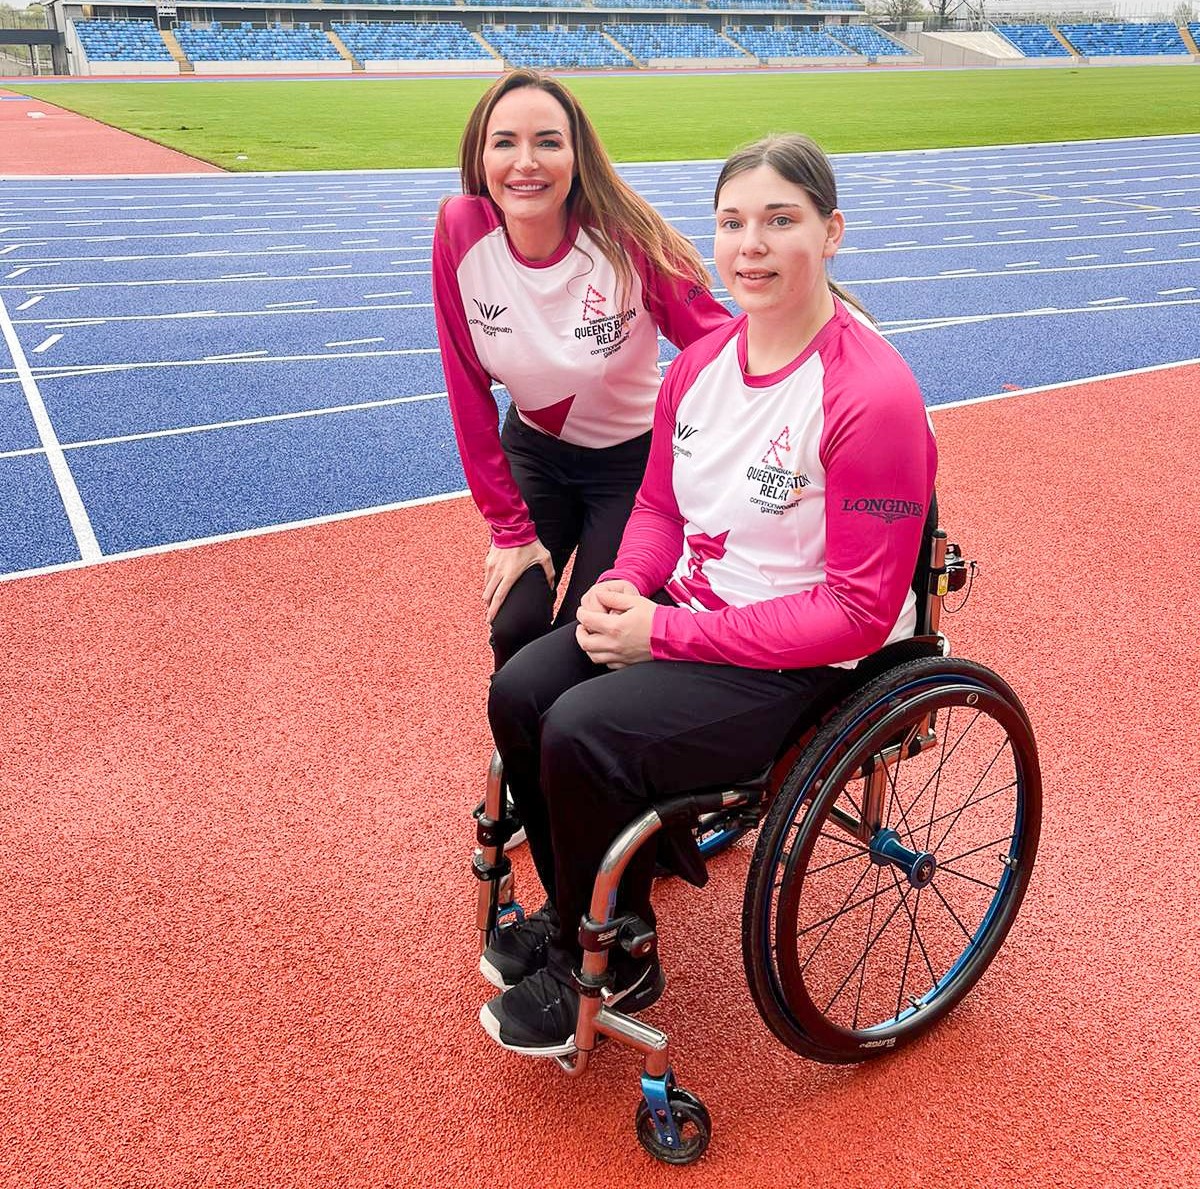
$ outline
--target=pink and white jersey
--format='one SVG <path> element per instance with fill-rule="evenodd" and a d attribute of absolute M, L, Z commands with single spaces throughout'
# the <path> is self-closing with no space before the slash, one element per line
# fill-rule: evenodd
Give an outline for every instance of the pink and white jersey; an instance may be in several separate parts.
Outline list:
<path fill-rule="evenodd" d="M 900 356 L 874 329 L 835 298 L 835 314 L 798 359 L 770 376 L 746 376 L 746 322 L 744 316 L 685 351 L 672 365 L 660 393 L 648 469 L 614 567 L 603 577 L 628 579 L 646 596 L 664 588 L 677 605 L 655 610 L 652 634 L 653 657 L 768 669 L 852 664 L 889 641 L 913 635 L 916 614 L 911 582 L 936 468 L 936 445 L 916 381 Z"/>
<path fill-rule="evenodd" d="M 549 259 L 533 262 L 518 255 L 508 240 L 496 206 L 487 198 L 461 195 L 442 206 L 433 243 L 433 290 L 439 342 L 452 415 L 467 481 L 497 545 L 510 546 L 531 542 L 536 534 L 500 446 L 492 381 L 505 385 L 522 420 L 535 429 L 580 447 L 602 448 L 628 441 L 650 429 L 659 382 L 658 331 L 682 347 L 729 321 L 729 314 L 701 284 L 658 276 L 639 252 L 630 252 L 635 274 L 631 288 L 622 296 L 615 271 L 586 230 L 573 221 L 559 249 Z"/>

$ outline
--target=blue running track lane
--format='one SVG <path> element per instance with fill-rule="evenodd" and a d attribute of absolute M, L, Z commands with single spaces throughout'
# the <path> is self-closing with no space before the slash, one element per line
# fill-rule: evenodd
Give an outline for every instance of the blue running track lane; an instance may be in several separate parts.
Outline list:
<path fill-rule="evenodd" d="M 0 576 L 12 577 L 149 550 L 426 501 L 463 490 L 436 349 L 428 255 L 438 200 L 458 186 L 453 170 L 432 171 L 0 180 Z M 849 231 L 834 274 L 864 302 L 914 369 L 931 406 L 1192 359 L 1200 339 L 1200 135 L 1100 142 L 844 155 L 834 160 Z M 624 176 L 711 257 L 713 161 L 624 167 Z"/>

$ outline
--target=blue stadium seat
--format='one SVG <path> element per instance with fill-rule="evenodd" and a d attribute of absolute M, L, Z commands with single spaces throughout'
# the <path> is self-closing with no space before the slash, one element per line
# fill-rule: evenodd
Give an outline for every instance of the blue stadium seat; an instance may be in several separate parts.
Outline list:
<path fill-rule="evenodd" d="M 382 21 L 378 22 L 334 22 L 332 27 L 352 55 L 360 61 L 373 60 L 488 60 L 490 55 L 460 22 L 416 22 Z"/>
<path fill-rule="evenodd" d="M 154 23 L 147 20 L 77 20 L 74 26 L 89 62 L 174 61 Z"/>
<path fill-rule="evenodd" d="M 994 26 L 995 31 L 1012 43 L 1025 57 L 1071 57 L 1070 53 L 1054 35 L 1046 24 L 998 24 Z"/>

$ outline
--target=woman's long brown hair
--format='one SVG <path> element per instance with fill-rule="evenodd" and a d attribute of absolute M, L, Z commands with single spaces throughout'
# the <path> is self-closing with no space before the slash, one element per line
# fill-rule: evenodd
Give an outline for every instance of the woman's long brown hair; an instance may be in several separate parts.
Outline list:
<path fill-rule="evenodd" d="M 460 148 L 460 168 L 463 193 L 487 197 L 488 193 L 482 162 L 488 124 L 497 102 L 507 93 L 529 86 L 544 91 L 559 103 L 567 115 L 576 172 L 567 200 L 568 211 L 586 228 L 616 272 L 623 293 L 627 294 L 633 282 L 633 268 L 625 245 L 637 246 L 658 273 L 690 280 L 707 288 L 711 283 L 698 251 L 616 173 L 595 129 L 576 98 L 559 81 L 539 71 L 522 68 L 506 73 L 483 94 L 467 121 Z"/>
<path fill-rule="evenodd" d="M 714 193 L 714 209 L 718 206 L 720 192 L 726 183 L 739 174 L 763 166 L 768 166 L 786 180 L 804 189 L 809 195 L 822 218 L 829 218 L 837 207 L 837 191 L 832 165 L 822 149 L 809 137 L 796 133 L 768 135 L 736 152 L 725 162 L 718 178 Z M 870 314 L 859 301 L 844 290 L 831 279 L 827 278 L 831 292 L 869 318 Z"/>

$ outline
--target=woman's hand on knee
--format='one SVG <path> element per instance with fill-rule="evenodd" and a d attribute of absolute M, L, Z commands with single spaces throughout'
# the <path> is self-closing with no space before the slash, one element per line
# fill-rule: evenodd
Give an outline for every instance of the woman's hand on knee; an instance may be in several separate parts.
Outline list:
<path fill-rule="evenodd" d="M 652 622 L 656 604 L 636 592 L 629 583 L 598 583 L 586 595 L 577 614 L 576 640 L 593 662 L 616 669 L 653 659 L 650 647 Z M 592 609 L 587 601 L 592 597 L 599 609 Z"/>
<path fill-rule="evenodd" d="M 527 544 L 506 548 L 493 545 L 489 548 L 485 562 L 485 580 L 482 598 L 487 607 L 486 621 L 491 624 L 513 586 L 525 571 L 535 566 L 540 566 L 544 572 L 550 588 L 554 588 L 555 574 L 550 553 L 539 539 Z"/>

